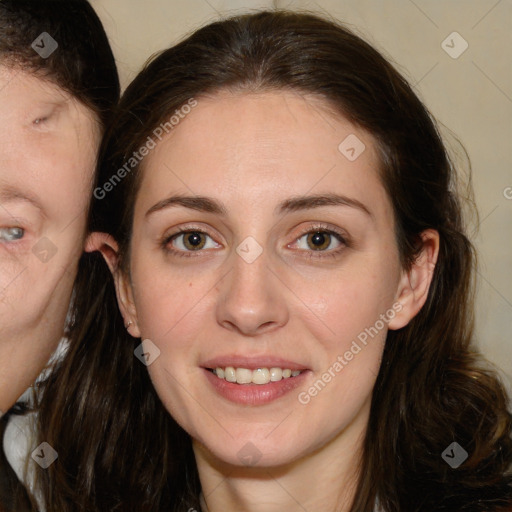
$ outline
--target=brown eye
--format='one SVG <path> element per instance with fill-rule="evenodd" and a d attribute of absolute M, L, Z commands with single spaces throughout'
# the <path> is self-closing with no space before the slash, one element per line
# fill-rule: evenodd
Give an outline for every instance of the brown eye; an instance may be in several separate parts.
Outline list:
<path fill-rule="evenodd" d="M 216 242 L 207 232 L 191 226 L 189 229 L 180 229 L 175 233 L 165 237 L 161 241 L 161 246 L 165 253 L 174 256 L 185 256 L 185 257 L 206 255 L 204 253 L 212 253 L 207 250 L 216 249 L 221 249 L 222 245 Z"/>
<path fill-rule="evenodd" d="M 312 256 L 315 252 L 319 256 L 327 255 L 332 256 L 336 255 L 348 245 L 344 237 L 340 234 L 330 229 L 317 227 L 313 227 L 313 229 L 307 232 L 295 240 L 295 242 L 288 247 L 294 248 L 303 251 L 305 255 Z"/>
<path fill-rule="evenodd" d="M 307 238 L 307 243 L 309 248 L 313 250 L 323 250 L 329 247 L 331 243 L 331 234 L 324 232 L 317 231 L 319 232 L 308 233 Z"/>
<path fill-rule="evenodd" d="M 188 250 L 193 251 L 202 249 L 206 243 L 206 237 L 204 233 L 192 231 L 193 232 L 188 232 L 181 234 L 183 246 Z"/>

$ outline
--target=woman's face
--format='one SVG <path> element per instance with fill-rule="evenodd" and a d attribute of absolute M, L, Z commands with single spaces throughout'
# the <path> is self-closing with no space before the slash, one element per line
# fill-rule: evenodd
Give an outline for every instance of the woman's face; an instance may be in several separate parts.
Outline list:
<path fill-rule="evenodd" d="M 387 330 L 405 325 L 411 314 L 398 301 L 408 280 L 401 268 L 395 239 L 392 208 L 379 177 L 379 162 L 373 138 L 341 117 L 330 114 L 320 100 L 288 92 L 233 94 L 224 92 L 213 97 L 198 99 L 198 104 L 146 158 L 134 215 L 129 278 L 121 282 L 125 318 L 135 321 L 129 332 L 143 338 L 151 379 L 166 408 L 196 441 L 195 447 L 204 448 L 216 458 L 230 464 L 280 465 L 307 455 L 346 434 L 357 440 L 367 422 L 372 389 L 378 372 Z M 288 377 L 290 369 L 301 374 Z"/>
<path fill-rule="evenodd" d="M 0 137 L 2 141 L 0 149 L 0 328 L 0 409 L 5 411 L 33 381 L 46 363 L 61 338 L 79 256 L 82 251 L 87 207 L 99 138 L 99 130 L 93 115 L 89 110 L 58 87 L 25 71 L 0 65 Z"/>

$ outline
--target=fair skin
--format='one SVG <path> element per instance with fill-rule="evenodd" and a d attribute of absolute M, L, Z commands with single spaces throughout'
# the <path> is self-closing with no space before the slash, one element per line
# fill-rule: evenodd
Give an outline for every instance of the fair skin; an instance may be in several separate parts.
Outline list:
<path fill-rule="evenodd" d="M 79 257 L 83 249 L 87 209 L 100 134 L 99 126 L 92 112 L 57 86 L 26 71 L 0 64 L 0 127 L 2 172 L 0 178 L 0 410 L 5 412 L 32 383 L 46 364 L 62 336 Z"/>
<path fill-rule="evenodd" d="M 438 252 L 438 235 L 434 230 L 423 233 L 423 252 L 409 272 L 401 268 L 395 239 L 391 204 L 378 175 L 379 164 L 373 137 L 331 112 L 318 99 L 289 92 L 239 93 L 222 92 L 212 97 L 198 99 L 198 105 L 144 160 L 143 178 L 136 201 L 128 273 L 119 268 L 116 242 L 106 234 L 92 233 L 86 250 L 101 250 L 115 276 L 120 307 L 131 335 L 151 340 L 161 353 L 147 369 L 164 406 L 192 437 L 206 508 L 211 512 L 226 510 L 264 512 L 318 510 L 347 511 L 353 498 L 361 449 L 369 414 L 371 395 L 379 367 L 387 331 L 405 326 L 424 304 Z M 231 359 L 252 361 L 280 359 L 303 370 L 292 390 L 266 401 L 244 397 L 234 401 L 217 389 L 208 366 L 214 358 Z M 350 347 L 364 329 L 375 325 L 380 315 L 394 308 L 398 309 L 373 338 L 307 403 L 299 402 L 298 394 L 308 390 Z M 222 205 L 226 212 L 221 213 L 161 202 L 176 194 L 189 197 L 205 196 Z M 279 210 L 284 200 L 328 194 L 344 195 L 352 204 L 300 204 Z M 338 151 L 338 144 L 353 133 L 367 146 L 358 158 L 351 162 Z M 250 263 L 235 250 L 249 236 L 256 240 L 263 252 Z M 176 234 L 177 229 L 207 233 L 189 236 Z M 234 392 L 258 384 L 230 384 Z M 306 233 L 323 232 L 315 242 Z M 346 242 L 328 234 L 337 230 Z M 205 242 L 199 251 L 191 242 Z"/>

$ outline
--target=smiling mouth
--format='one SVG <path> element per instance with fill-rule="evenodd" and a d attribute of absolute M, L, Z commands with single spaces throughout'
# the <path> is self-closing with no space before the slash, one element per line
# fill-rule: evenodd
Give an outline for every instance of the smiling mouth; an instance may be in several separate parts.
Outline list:
<path fill-rule="evenodd" d="M 259 368 L 252 370 L 247 368 L 233 367 L 229 366 L 224 368 L 219 367 L 215 368 L 209 368 L 207 369 L 219 378 L 228 382 L 239 384 L 250 384 L 263 385 L 272 382 L 277 382 L 282 380 L 296 377 L 306 370 L 294 370 L 276 367 L 268 368 Z"/>

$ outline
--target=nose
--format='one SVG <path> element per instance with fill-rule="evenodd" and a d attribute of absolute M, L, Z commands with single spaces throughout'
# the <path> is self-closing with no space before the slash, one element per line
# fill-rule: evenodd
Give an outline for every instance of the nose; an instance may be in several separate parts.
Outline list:
<path fill-rule="evenodd" d="M 270 332 L 283 326 L 288 322 L 289 314 L 285 294 L 285 287 L 270 268 L 264 251 L 255 261 L 249 263 L 237 254 L 233 254 L 233 268 L 221 282 L 216 312 L 218 323 L 229 330 L 248 336 L 254 336 Z"/>

